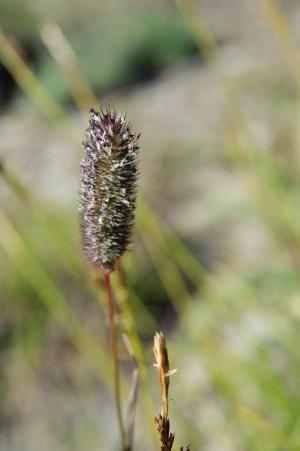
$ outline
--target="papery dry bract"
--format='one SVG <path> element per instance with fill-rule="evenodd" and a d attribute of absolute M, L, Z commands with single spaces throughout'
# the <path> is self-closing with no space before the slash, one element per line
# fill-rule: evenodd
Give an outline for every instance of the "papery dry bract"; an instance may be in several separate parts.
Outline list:
<path fill-rule="evenodd" d="M 88 257 L 92 263 L 100 266 L 104 271 L 113 271 L 116 262 L 123 254 L 127 248 L 129 243 L 133 224 L 136 201 L 137 157 L 139 150 L 138 140 L 139 136 L 133 133 L 130 125 L 123 114 L 119 114 L 107 107 L 105 111 L 90 110 L 90 119 L 84 143 L 85 155 L 81 163 L 81 192 L 80 199 L 81 229 L 84 248 Z"/>

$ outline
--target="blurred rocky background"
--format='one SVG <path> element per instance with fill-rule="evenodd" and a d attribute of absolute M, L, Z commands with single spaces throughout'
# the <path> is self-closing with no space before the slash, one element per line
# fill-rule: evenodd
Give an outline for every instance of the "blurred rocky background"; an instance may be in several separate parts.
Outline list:
<path fill-rule="evenodd" d="M 135 431 L 136 449 L 160 449 L 152 422 L 159 409 L 159 390 L 151 347 L 153 332 L 163 329 L 168 337 L 171 366 L 179 369 L 171 379 L 170 415 L 177 446 L 191 442 L 193 450 L 297 450 L 300 437 L 299 380 L 300 259 L 299 176 L 300 172 L 299 97 L 300 64 L 299 41 L 300 5 L 296 0 L 256 0 L 252 2 L 234 0 L 118 1 L 73 0 L 69 2 L 26 0 L 0 0 L 0 278 L 1 282 L 0 307 L 0 449 L 4 451 L 92 450 L 119 449 L 111 387 L 111 370 L 105 302 L 95 289 L 95 282 L 81 251 L 78 223 L 77 204 L 81 144 L 88 119 L 88 107 L 109 104 L 124 112 L 142 134 L 140 191 L 135 238 L 124 265 L 130 290 L 129 308 L 119 316 L 148 375 L 142 377 Z M 120 340 L 125 405 L 132 367 Z M 116 296 L 120 301 L 124 294 L 115 276 L 114 287 Z"/>

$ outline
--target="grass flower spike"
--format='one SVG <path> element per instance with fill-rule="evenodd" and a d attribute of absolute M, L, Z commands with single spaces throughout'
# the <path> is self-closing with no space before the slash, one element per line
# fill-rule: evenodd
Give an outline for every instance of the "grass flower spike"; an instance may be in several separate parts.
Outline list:
<path fill-rule="evenodd" d="M 81 163 L 81 202 L 80 207 L 82 236 L 84 248 L 89 259 L 92 263 L 98 265 L 105 271 L 111 272 L 114 268 L 116 262 L 123 254 L 128 247 L 133 223 L 136 200 L 137 158 L 139 151 L 138 140 L 139 136 L 133 133 L 130 125 L 123 114 L 119 114 L 109 108 L 103 111 L 90 110 L 90 119 L 84 143 L 85 155 Z"/>
<path fill-rule="evenodd" d="M 107 296 L 108 316 L 113 364 L 114 392 L 118 422 L 122 447 L 122 451 L 130 451 L 129 438 L 126 433 L 124 425 L 121 402 L 120 373 L 118 358 L 117 333 L 115 318 L 115 303 L 111 285 L 110 276 L 118 259 L 123 255 L 129 245 L 133 223 L 136 200 L 137 158 L 139 151 L 138 140 L 140 136 L 133 133 L 130 124 L 126 121 L 125 116 L 108 107 L 103 111 L 90 110 L 89 126 L 86 131 L 86 137 L 84 142 L 85 154 L 81 162 L 81 182 L 80 201 L 81 229 L 83 245 L 88 258 L 98 269 L 103 271 Z"/>

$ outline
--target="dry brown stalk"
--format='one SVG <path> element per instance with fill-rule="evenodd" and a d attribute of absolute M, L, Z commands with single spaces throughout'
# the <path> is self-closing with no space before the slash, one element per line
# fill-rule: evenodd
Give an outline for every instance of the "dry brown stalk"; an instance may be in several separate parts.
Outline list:
<path fill-rule="evenodd" d="M 161 396 L 161 411 L 158 417 L 155 417 L 155 422 L 160 439 L 160 447 L 161 451 L 171 451 L 173 446 L 175 435 L 174 433 L 170 433 L 170 423 L 168 415 L 169 414 L 168 397 L 169 386 L 170 380 L 170 376 L 176 372 L 176 369 L 170 371 L 169 364 L 168 354 L 165 337 L 162 332 L 154 334 L 154 344 L 153 349 L 156 361 L 155 366 L 159 369 L 159 373 Z M 190 451 L 191 448 L 189 444 L 186 448 L 181 447 L 179 451 Z"/>

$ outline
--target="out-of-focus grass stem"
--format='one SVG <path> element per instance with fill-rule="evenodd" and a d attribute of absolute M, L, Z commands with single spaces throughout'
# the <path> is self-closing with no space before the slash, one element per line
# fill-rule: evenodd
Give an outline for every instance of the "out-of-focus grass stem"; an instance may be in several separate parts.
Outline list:
<path fill-rule="evenodd" d="M 60 128 L 65 134 L 67 127 L 68 132 L 72 133 L 68 116 L 64 110 L 48 92 L 46 88 L 40 82 L 20 55 L 16 47 L 7 37 L 0 27 L 0 58 L 3 64 L 13 76 L 16 82 L 27 95 L 38 107 L 49 120 Z M 73 133 L 72 136 L 74 138 Z"/>
<path fill-rule="evenodd" d="M 237 416 L 244 422 L 255 428 L 257 430 L 261 432 L 271 440 L 275 445 L 275 443 L 279 446 L 291 451 L 299 451 L 300 448 L 299 445 L 291 441 L 288 436 L 284 434 L 276 428 L 269 422 L 258 413 L 247 407 L 241 407 L 237 412 Z"/>
<path fill-rule="evenodd" d="M 85 111 L 90 107 L 98 104 L 98 100 L 89 86 L 81 72 L 76 55 L 58 24 L 52 22 L 43 26 L 40 33 L 43 41 L 49 52 L 59 67 L 68 85 L 72 95 L 80 110 Z"/>
<path fill-rule="evenodd" d="M 80 351 L 89 361 L 94 366 L 98 369 L 102 379 L 111 389 L 112 387 L 109 369 L 109 360 L 106 354 L 101 350 L 105 348 L 96 342 L 84 328 L 81 321 L 79 320 L 70 308 L 66 300 L 41 264 L 27 247 L 25 242 L 4 212 L 0 210 L 0 244 L 4 251 L 10 258 L 17 269 L 27 282 L 36 292 L 53 317 L 67 332 Z M 21 261 L 26 257 L 26 262 Z"/>
<path fill-rule="evenodd" d="M 196 4 L 194 0 L 175 0 L 177 7 L 182 15 L 185 19 L 188 25 L 194 36 L 196 42 L 202 54 L 207 61 L 210 61 L 216 54 L 218 49 L 218 45 L 216 40 L 213 34 L 210 30 L 202 16 L 199 5 Z"/>
<path fill-rule="evenodd" d="M 183 307 L 192 302 L 185 282 L 177 266 L 174 262 L 168 250 L 163 236 L 159 231 L 159 227 L 155 220 L 149 215 L 143 215 L 144 211 L 142 207 L 141 208 L 137 215 L 137 221 L 139 225 L 139 233 L 150 257 L 157 271 L 159 277 L 175 309 L 180 317 Z M 155 237 L 154 234 L 155 229 L 156 230 Z"/>
<path fill-rule="evenodd" d="M 279 1 L 275 0 L 263 0 L 262 4 L 264 15 L 275 37 L 281 48 L 283 56 L 286 58 L 289 68 L 296 82 L 299 90 L 300 86 L 300 54 L 297 45 L 297 39 L 286 17 L 283 9 Z"/>
<path fill-rule="evenodd" d="M 81 279 L 86 279 L 85 274 L 80 263 L 78 256 L 66 238 L 62 236 L 54 223 L 50 221 L 41 205 L 42 205 L 42 201 L 38 200 L 22 181 L 22 176 L 15 169 L 13 170 L 4 163 L 0 161 L 0 175 L 24 206 L 29 210 L 36 222 L 40 224 L 52 243 L 53 243 L 60 255 L 67 265 L 67 266 L 71 268 L 75 275 Z"/>
<path fill-rule="evenodd" d="M 170 257 L 174 260 L 183 273 L 193 282 L 198 285 L 201 285 L 207 274 L 205 270 L 200 262 L 180 239 L 174 231 L 167 224 L 163 219 L 159 217 L 144 198 L 141 207 L 141 217 L 146 217 L 151 224 L 149 228 L 149 233 L 157 240 L 160 245 L 166 252 L 170 253 Z"/>

